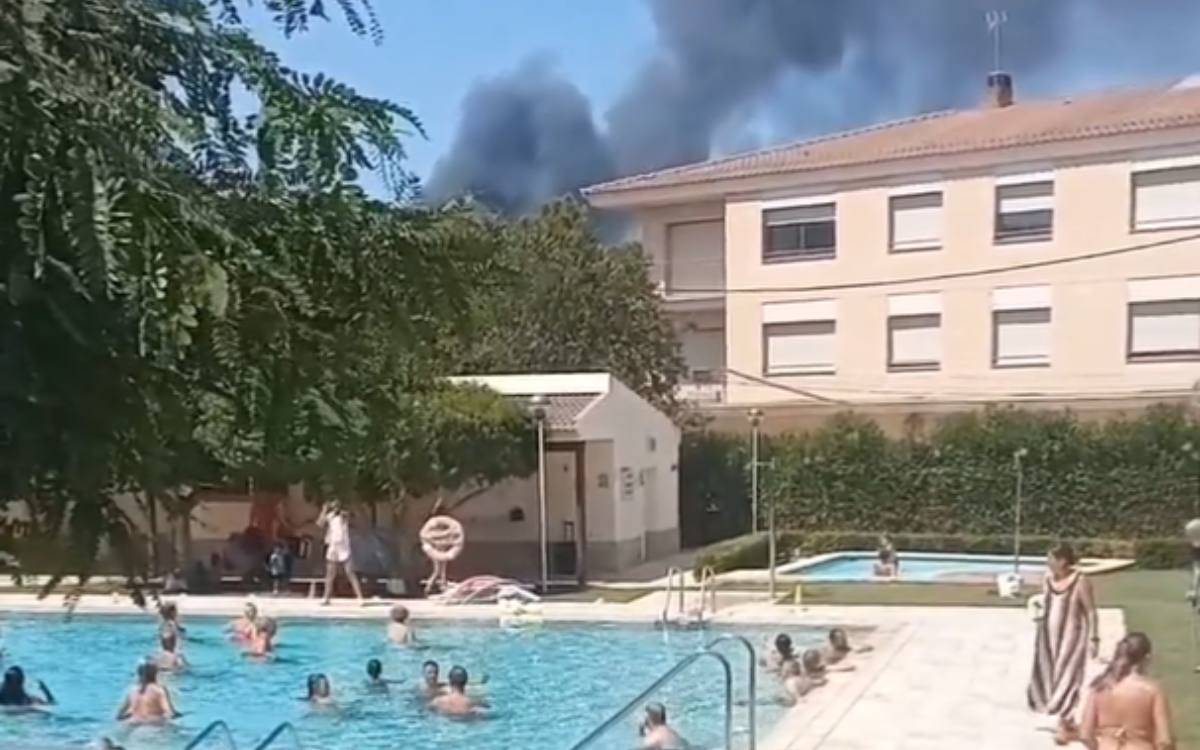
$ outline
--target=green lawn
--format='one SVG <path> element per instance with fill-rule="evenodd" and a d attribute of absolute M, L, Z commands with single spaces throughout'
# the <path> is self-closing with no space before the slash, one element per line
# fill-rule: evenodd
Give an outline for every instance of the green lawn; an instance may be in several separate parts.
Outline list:
<path fill-rule="evenodd" d="M 1183 598 L 1190 581 L 1186 571 L 1129 571 L 1093 577 L 1099 602 L 1104 607 L 1124 608 L 1128 629 L 1146 632 L 1155 644 L 1154 672 L 1168 690 L 1172 703 L 1179 750 L 1200 750 L 1200 673 L 1195 673 L 1191 631 L 1194 616 Z M 986 586 L 957 584 L 839 584 L 804 586 L 803 602 L 815 605 L 994 606 L 1023 606 L 1023 602 L 998 599 Z M 792 603 L 791 590 L 780 602 Z"/>

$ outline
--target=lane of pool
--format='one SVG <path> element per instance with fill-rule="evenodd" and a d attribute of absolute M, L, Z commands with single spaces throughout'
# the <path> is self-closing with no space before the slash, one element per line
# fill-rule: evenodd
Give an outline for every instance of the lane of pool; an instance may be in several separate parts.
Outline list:
<path fill-rule="evenodd" d="M 999 574 L 1013 572 L 1013 557 L 983 555 L 961 555 L 926 553 L 900 553 L 900 580 L 926 582 L 961 578 L 993 579 Z M 875 553 L 867 552 L 836 553 L 816 561 L 801 561 L 780 567 L 777 572 L 801 576 L 804 580 L 834 582 L 859 582 L 880 580 L 874 575 Z M 1037 576 L 1045 570 L 1044 557 L 1021 557 L 1019 571 L 1022 576 Z"/>
<path fill-rule="evenodd" d="M 48 715 L 6 715 L 0 722 L 0 747 L 89 747 L 99 736 L 111 736 L 130 750 L 178 749 L 212 720 L 224 719 L 232 726 L 239 747 L 250 747 L 283 720 L 295 723 L 307 747 L 359 749 L 461 747 L 483 750 L 514 748 L 557 750 L 570 746 L 682 658 L 729 628 L 662 632 L 646 625 L 554 624 L 508 631 L 490 623 L 420 622 L 421 649 L 389 647 L 380 621 L 283 620 L 278 663 L 261 664 L 245 659 L 223 636 L 224 619 L 189 618 L 186 655 L 193 665 L 191 672 L 163 678 L 185 715 L 174 728 L 127 730 L 112 719 L 117 703 L 130 684 L 136 663 L 154 650 L 156 625 L 150 617 L 79 616 L 69 621 L 59 615 L 0 615 L 0 634 L 8 666 L 18 664 L 26 670 L 31 686 L 42 678 L 60 701 Z M 428 713 L 414 686 L 422 663 L 429 658 L 441 662 L 444 674 L 453 663 L 467 666 L 474 683 L 487 674 L 486 694 L 495 707 L 491 719 L 457 723 Z M 719 669 L 712 662 L 702 662 L 655 697 L 670 707 L 672 719 L 699 747 L 719 747 L 721 706 Z M 325 671 L 333 681 L 339 711 L 314 713 L 301 700 L 307 674 Z M 365 662 L 372 657 L 383 661 L 385 677 L 404 682 L 385 697 L 365 691 Z M 759 694 L 759 736 L 765 734 L 783 712 L 768 682 Z M 635 719 L 618 727 L 595 747 L 627 750 L 636 742 Z M 745 701 L 745 652 L 732 645 L 726 651 L 734 667 L 738 698 Z M 821 643 L 824 630 L 787 628 L 800 647 Z M 758 646 L 780 629 L 773 626 L 736 628 Z M 735 725 L 745 734 L 744 707 L 735 709 Z M 223 747 L 216 739 L 200 750 Z"/>

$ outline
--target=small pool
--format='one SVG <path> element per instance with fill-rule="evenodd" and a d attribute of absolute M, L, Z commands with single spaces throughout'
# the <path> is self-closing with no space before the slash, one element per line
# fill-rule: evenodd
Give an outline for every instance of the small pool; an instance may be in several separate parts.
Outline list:
<path fill-rule="evenodd" d="M 387 750 L 461 747 L 476 750 L 562 750 L 570 747 L 682 658 L 725 630 L 659 632 L 650 625 L 558 624 L 506 631 L 493 624 L 421 623 L 418 633 L 426 644 L 420 650 L 388 646 L 381 621 L 284 620 L 281 624 L 279 662 L 265 665 L 246 660 L 223 636 L 224 620 L 189 618 L 185 653 L 193 666 L 190 672 L 163 678 L 185 716 L 170 729 L 126 729 L 112 719 L 118 703 L 130 684 L 136 663 L 155 647 L 156 623 L 149 617 L 80 616 L 68 622 L 63 617 L 0 615 L 5 666 L 22 665 L 31 684 L 44 679 L 60 702 L 48 715 L 0 715 L 0 748 L 88 748 L 101 735 L 111 736 L 129 750 L 178 750 L 213 720 L 224 719 L 232 728 L 239 748 L 251 748 L 281 721 L 294 722 L 306 747 L 334 750 Z M 720 669 L 705 659 L 655 697 L 667 705 L 672 722 L 700 748 L 721 746 Z M 495 709 L 492 718 L 474 722 L 455 722 L 429 713 L 414 690 L 421 663 L 436 659 L 446 671 L 453 664 L 466 665 L 474 680 L 489 675 L 485 690 Z M 330 675 L 340 710 L 314 714 L 300 699 L 307 674 L 320 671 Z M 721 649 L 731 659 L 740 706 L 735 708 L 734 722 L 745 742 L 745 655 L 735 643 Z M 365 690 L 365 662 L 372 657 L 384 662 L 384 676 L 404 682 L 382 697 Z M 783 713 L 769 682 L 761 681 L 758 714 L 760 738 Z M 635 718 L 617 727 L 595 747 L 626 750 L 636 745 Z M 801 646 L 821 642 L 824 631 L 791 627 L 787 630 Z M 779 628 L 738 628 L 758 647 Z M 199 750 L 223 750 L 224 744 L 215 737 Z"/>
<path fill-rule="evenodd" d="M 902 553 L 900 557 L 900 581 L 925 582 L 962 580 L 977 581 L 994 581 L 997 574 L 1013 572 L 1013 558 L 1008 556 L 924 553 Z M 795 562 L 778 568 L 778 572 L 800 576 L 805 580 L 835 582 L 864 582 L 881 580 L 873 574 L 877 555 L 873 552 L 846 552 L 823 556 L 817 560 Z M 1045 557 L 1021 557 L 1020 572 L 1023 577 L 1036 577 L 1045 571 Z"/>

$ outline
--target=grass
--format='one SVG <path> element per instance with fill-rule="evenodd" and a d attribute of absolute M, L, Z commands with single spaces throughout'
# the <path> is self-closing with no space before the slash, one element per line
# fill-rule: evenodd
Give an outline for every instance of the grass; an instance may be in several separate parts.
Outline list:
<path fill-rule="evenodd" d="M 1145 632 L 1155 644 L 1153 673 L 1165 686 L 1171 699 L 1178 750 L 1200 750 L 1200 673 L 1195 672 L 1196 658 L 1192 652 L 1192 629 L 1197 618 L 1183 598 L 1189 584 L 1189 574 L 1184 571 L 1128 571 L 1092 577 L 1101 607 L 1117 607 L 1124 610 L 1128 630 Z M 1024 601 L 1001 600 L 987 586 L 963 584 L 863 584 L 816 584 L 803 587 L 803 603 L 815 605 L 978 606 L 1003 607 L 1024 606 Z M 792 603 L 793 595 L 790 590 L 780 603 Z"/>

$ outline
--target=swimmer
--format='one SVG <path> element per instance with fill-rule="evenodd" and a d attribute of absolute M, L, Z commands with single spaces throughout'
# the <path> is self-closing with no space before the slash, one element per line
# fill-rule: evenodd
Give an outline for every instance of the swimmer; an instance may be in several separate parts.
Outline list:
<path fill-rule="evenodd" d="M 387 628 L 388 639 L 391 643 L 399 645 L 407 645 L 415 642 L 415 635 L 412 627 L 409 623 L 409 612 L 405 606 L 397 604 L 393 607 L 390 614 L 391 620 Z"/>
<path fill-rule="evenodd" d="M 450 671 L 448 678 L 449 685 L 447 690 L 433 699 L 430 705 L 432 709 L 445 715 L 462 717 L 478 714 L 482 708 L 486 708 L 487 704 L 482 699 L 467 697 L 466 690 L 469 678 L 466 669 L 460 666 L 454 666 Z"/>
<path fill-rule="evenodd" d="M 159 608 L 160 624 L 160 632 L 172 631 L 181 639 L 186 633 L 186 629 L 180 624 L 178 606 L 173 602 L 168 601 L 162 603 Z"/>
<path fill-rule="evenodd" d="M 794 658 L 786 662 L 781 671 L 784 702 L 790 705 L 794 705 L 799 702 L 808 694 L 827 683 L 823 673 L 817 674 L 808 674 Z M 817 654 L 817 666 L 819 666 L 819 654 Z M 806 652 L 806 655 L 814 652 Z"/>
<path fill-rule="evenodd" d="M 392 681 L 383 678 L 382 673 L 382 663 L 377 659 L 370 659 L 366 665 L 366 670 L 368 677 L 367 686 L 368 690 L 379 692 L 387 692 Z"/>
<path fill-rule="evenodd" d="M 19 666 L 12 666 L 4 673 L 3 681 L 0 685 L 0 707 L 9 708 L 32 708 L 54 704 L 55 700 L 46 685 L 38 680 L 38 687 L 42 695 L 38 696 L 28 694 L 25 689 L 25 674 Z"/>
<path fill-rule="evenodd" d="M 244 607 L 242 615 L 230 622 L 228 629 L 231 639 L 249 641 L 254 637 L 255 624 L 259 617 L 257 606 L 252 602 L 247 602 Z"/>
<path fill-rule="evenodd" d="M 176 709 L 166 688 L 157 683 L 158 668 L 153 662 L 144 662 L 137 667 L 138 684 L 131 688 L 126 695 L 117 713 L 117 720 L 135 723 L 161 723 L 182 716 Z"/>
<path fill-rule="evenodd" d="M 320 673 L 313 673 L 307 679 L 307 695 L 304 700 L 314 706 L 329 706 L 334 703 L 331 684 L 327 676 Z"/>
<path fill-rule="evenodd" d="M 165 629 L 160 635 L 161 651 L 156 660 L 156 665 L 160 671 L 176 672 L 186 670 L 189 664 L 178 651 L 178 639 L 175 632 Z"/>
<path fill-rule="evenodd" d="M 778 673 L 786 661 L 795 659 L 792 641 L 788 635 L 782 633 L 777 635 L 774 641 L 774 647 L 769 652 L 762 662 L 768 672 L 774 673 Z"/>
<path fill-rule="evenodd" d="M 422 666 L 422 679 L 418 689 L 422 694 L 431 699 L 436 697 L 442 693 L 445 689 L 445 684 L 439 681 L 440 667 L 436 661 L 428 660 Z"/>
<path fill-rule="evenodd" d="M 828 636 L 829 644 L 824 648 L 822 656 L 825 664 L 832 666 L 838 664 L 852 654 L 868 653 L 873 650 L 871 646 L 863 646 L 855 648 L 849 644 L 847 632 L 842 628 L 832 628 Z"/>
<path fill-rule="evenodd" d="M 686 750 L 690 745 L 672 728 L 668 725 L 665 706 L 660 703 L 649 703 L 645 709 L 645 718 L 639 729 L 641 740 L 638 747 L 643 750 Z"/>
<path fill-rule="evenodd" d="M 258 618 L 255 624 L 247 652 L 247 656 L 262 658 L 269 658 L 273 656 L 275 650 L 273 640 L 277 633 L 277 622 L 272 618 L 263 616 Z"/>

